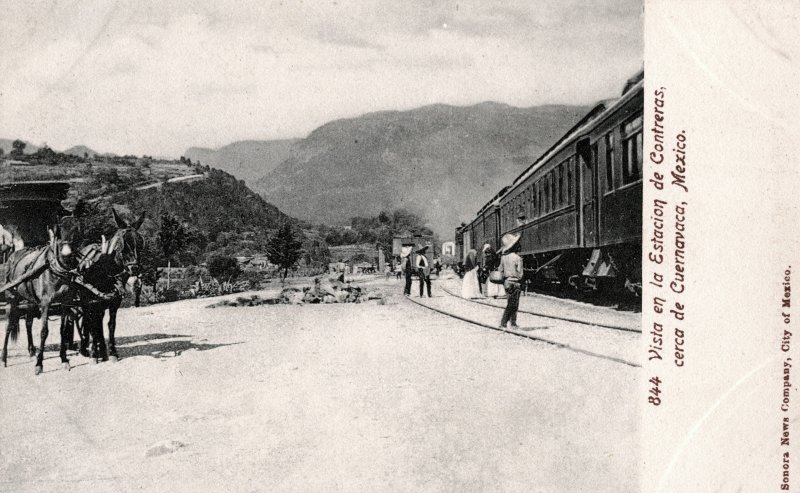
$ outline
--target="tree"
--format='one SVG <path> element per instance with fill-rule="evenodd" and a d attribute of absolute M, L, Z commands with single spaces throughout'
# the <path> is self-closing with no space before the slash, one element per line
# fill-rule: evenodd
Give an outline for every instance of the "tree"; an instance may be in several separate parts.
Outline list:
<path fill-rule="evenodd" d="M 139 277 L 144 285 L 155 287 L 159 278 L 158 270 L 160 265 L 163 265 L 164 261 L 161 250 L 158 246 L 155 241 L 145 241 L 143 251 L 139 252 L 139 264 L 140 270 Z"/>
<path fill-rule="evenodd" d="M 239 265 L 235 258 L 223 255 L 215 255 L 210 260 L 208 264 L 208 270 L 210 275 L 219 281 L 226 280 L 230 281 L 238 277 L 241 272 Z"/>
<path fill-rule="evenodd" d="M 289 269 L 298 261 L 302 254 L 302 243 L 296 239 L 290 224 L 286 222 L 276 231 L 275 235 L 270 238 L 267 248 L 267 255 L 271 263 L 276 265 L 283 270 L 282 281 L 285 281 Z"/>
<path fill-rule="evenodd" d="M 19 157 L 23 155 L 25 147 L 26 147 L 26 143 L 18 139 L 12 142 L 12 150 L 10 155 L 14 157 Z"/>
<path fill-rule="evenodd" d="M 159 244 L 164 255 L 167 261 L 167 287 L 169 287 L 170 281 L 171 260 L 173 256 L 184 248 L 187 243 L 188 237 L 186 230 L 177 218 L 173 217 L 169 213 L 164 212 L 161 217 L 161 224 L 158 234 Z"/>

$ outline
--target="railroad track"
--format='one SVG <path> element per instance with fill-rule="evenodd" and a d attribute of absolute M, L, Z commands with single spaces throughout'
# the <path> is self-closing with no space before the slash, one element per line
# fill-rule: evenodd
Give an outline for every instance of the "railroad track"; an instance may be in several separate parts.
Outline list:
<path fill-rule="evenodd" d="M 586 344 L 591 344 L 590 338 L 580 336 L 586 335 L 586 331 L 581 329 L 582 334 L 570 330 L 568 325 L 553 327 L 554 337 L 544 337 L 528 331 L 552 329 L 550 327 L 542 326 L 516 330 L 510 329 L 502 329 L 496 326 L 432 304 L 423 302 L 416 298 L 406 297 L 408 301 L 416 305 L 449 317 L 481 327 L 544 343 L 573 352 L 633 367 L 642 367 L 635 360 L 633 351 L 629 350 L 627 355 L 616 346 L 612 340 L 610 345 L 607 337 L 597 338 L 597 334 L 594 335 L 595 343 L 607 347 L 598 349 L 588 349 L 574 343 L 575 339 Z M 638 338 L 628 333 L 618 333 L 620 337 L 628 339 L 616 342 L 620 345 L 630 345 L 635 350 L 638 346 Z M 468 303 L 468 301 L 456 296 L 463 303 Z M 496 308 L 494 305 L 484 305 Z M 544 317 L 540 315 L 531 315 L 538 317 Z M 566 320 L 570 324 L 576 323 Z"/>
<path fill-rule="evenodd" d="M 551 319 L 559 320 L 586 325 L 608 329 L 629 332 L 642 333 L 641 329 L 636 329 L 625 327 L 582 320 L 577 318 L 560 316 L 525 310 L 520 308 L 518 312 Z M 478 299 L 466 299 L 452 292 L 440 284 L 438 287 L 451 296 L 469 302 L 492 307 L 502 310 L 506 307 L 496 305 L 492 303 Z"/>

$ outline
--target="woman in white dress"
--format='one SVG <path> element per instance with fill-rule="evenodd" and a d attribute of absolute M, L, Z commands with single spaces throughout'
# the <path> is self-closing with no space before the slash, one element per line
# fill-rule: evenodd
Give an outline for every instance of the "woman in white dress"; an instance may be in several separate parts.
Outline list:
<path fill-rule="evenodd" d="M 507 296 L 503 284 L 493 283 L 488 279 L 489 275 L 489 272 L 498 270 L 501 258 L 489 244 L 483 246 L 483 263 L 484 267 L 487 271 L 486 275 L 487 279 L 486 286 L 484 293 L 486 297 L 498 298 Z"/>
<path fill-rule="evenodd" d="M 467 255 L 464 264 L 465 273 L 463 278 L 462 289 L 462 298 L 469 299 L 482 297 L 480 290 L 478 278 L 478 272 L 477 253 L 474 249 L 470 249 Z"/>

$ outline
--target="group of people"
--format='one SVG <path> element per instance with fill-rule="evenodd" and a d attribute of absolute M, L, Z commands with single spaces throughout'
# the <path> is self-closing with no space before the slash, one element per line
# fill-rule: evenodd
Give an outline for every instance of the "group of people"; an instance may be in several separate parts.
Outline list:
<path fill-rule="evenodd" d="M 410 296 L 411 292 L 412 276 L 415 272 L 419 279 L 419 296 L 424 297 L 424 288 L 427 287 L 427 291 L 428 297 L 431 297 L 431 267 L 426 255 L 428 246 L 423 246 L 415 251 L 412 246 L 403 246 L 401 250 L 401 260 L 400 267 L 405 276 L 404 296 Z M 416 253 L 415 257 L 412 262 L 411 255 L 412 252 Z"/>
<path fill-rule="evenodd" d="M 466 299 L 471 299 L 487 297 L 497 298 L 507 296 L 503 284 L 493 283 L 489 281 L 490 273 L 497 270 L 500 263 L 501 256 L 489 244 L 485 244 L 482 249 L 482 254 L 479 260 L 476 250 L 472 249 L 467 254 L 464 263 L 464 274 L 462 286 L 462 297 Z"/>
<path fill-rule="evenodd" d="M 502 246 L 496 253 L 490 244 L 483 245 L 480 262 L 476 250 L 472 249 L 467 253 L 464 263 L 464 274 L 462 286 L 462 298 L 469 299 L 488 297 L 498 298 L 507 295 L 507 305 L 500 323 L 500 329 L 504 328 L 510 323 L 510 329 L 517 329 L 516 321 L 522 282 L 524 275 L 522 258 L 518 255 L 520 234 L 508 233 L 501 238 Z"/>
<path fill-rule="evenodd" d="M 472 249 L 466 255 L 464 266 L 464 275 L 462 287 L 462 297 L 467 299 L 485 297 L 507 297 L 507 304 L 500 323 L 500 328 L 518 329 L 517 316 L 522 283 L 524 278 L 523 261 L 518 252 L 520 248 L 519 242 L 521 235 L 508 233 L 501 238 L 502 247 L 496 252 L 490 244 L 484 244 L 479 262 L 476 250 Z M 423 297 L 427 286 L 427 295 L 431 298 L 431 267 L 426 255 L 428 247 L 424 246 L 415 250 L 413 246 L 404 246 L 401 250 L 400 270 L 405 276 L 404 296 L 411 296 L 412 275 L 416 273 L 419 278 L 419 296 Z M 412 258 L 412 252 L 417 254 Z"/>

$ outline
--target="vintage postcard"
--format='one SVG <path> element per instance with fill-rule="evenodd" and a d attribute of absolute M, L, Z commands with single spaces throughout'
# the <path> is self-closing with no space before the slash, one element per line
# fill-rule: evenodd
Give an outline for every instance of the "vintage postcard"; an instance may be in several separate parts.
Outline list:
<path fill-rule="evenodd" d="M 800 11 L 789 2 L 622 0 L 451 1 L 337 0 L 328 2 L 236 1 L 9 2 L 0 24 L 0 276 L 0 445 L 0 491 L 338 491 L 700 492 L 798 491 L 796 330 L 793 293 L 798 257 L 800 171 L 795 162 L 799 37 L 795 32 Z"/>

